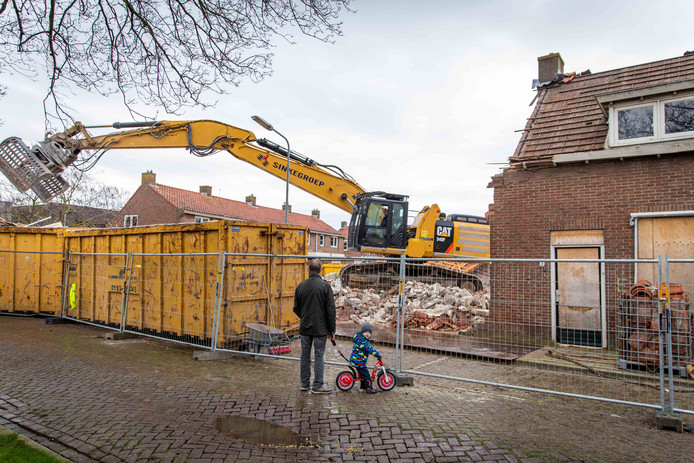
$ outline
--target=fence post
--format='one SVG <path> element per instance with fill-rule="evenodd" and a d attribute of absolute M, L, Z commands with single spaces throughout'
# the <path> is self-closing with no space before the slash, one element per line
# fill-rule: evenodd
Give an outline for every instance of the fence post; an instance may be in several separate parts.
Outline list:
<path fill-rule="evenodd" d="M 222 299 L 225 270 L 226 251 L 222 249 L 219 253 L 215 294 L 215 300 L 213 318 L 213 337 L 211 349 L 214 353 L 218 347 L 219 325 L 221 310 L 221 299 Z"/>
<path fill-rule="evenodd" d="M 124 331 L 125 325 L 127 318 L 127 310 L 129 298 L 129 291 L 131 280 L 132 275 L 133 257 L 133 253 L 131 250 L 126 257 L 126 262 L 125 269 L 126 267 L 127 276 L 124 280 L 121 316 L 121 323 L 120 332 L 123 333 Z"/>
<path fill-rule="evenodd" d="M 70 270 L 71 256 L 71 251 L 67 250 L 65 252 L 64 272 L 63 277 L 63 288 L 62 292 L 60 314 L 60 318 L 64 317 L 65 306 L 65 302 L 68 292 L 67 285 L 68 279 L 68 275 Z"/>
<path fill-rule="evenodd" d="M 672 352 L 671 321 L 670 309 L 669 266 L 668 255 L 665 256 L 663 267 L 663 255 L 658 256 L 658 299 L 659 321 L 659 355 L 660 373 L 661 409 L 656 411 L 656 426 L 660 429 L 671 429 L 677 432 L 683 432 L 684 427 L 682 418 L 680 414 L 674 412 L 674 390 Z M 665 397 L 665 386 L 664 377 L 666 368 L 663 349 L 664 349 L 664 334 L 667 353 L 668 385 L 668 398 L 667 403 Z"/>
<path fill-rule="evenodd" d="M 672 324 L 670 300 L 670 285 L 669 262 L 669 255 L 665 254 L 664 267 L 665 287 L 667 288 L 665 298 L 666 328 L 667 362 L 668 367 L 669 395 L 669 401 L 668 406 L 666 409 L 667 412 L 672 412 L 674 408 L 674 390 L 673 367 L 672 336 Z"/>
<path fill-rule="evenodd" d="M 658 333 L 659 376 L 660 388 L 660 397 L 661 411 L 665 411 L 666 406 L 665 395 L 665 384 L 664 379 L 665 371 L 663 332 L 664 326 L 663 321 L 663 309 L 662 305 L 663 301 L 662 294 L 663 272 L 662 263 L 662 255 L 659 255 L 657 267 L 658 275 L 658 318 L 659 322 Z"/>
<path fill-rule="evenodd" d="M 404 351 L 403 347 L 404 345 L 404 287 L 405 265 L 406 265 L 405 254 L 400 255 L 399 277 L 398 300 L 398 314 L 396 326 L 396 336 L 395 369 L 399 374 L 402 370 L 402 359 Z"/>

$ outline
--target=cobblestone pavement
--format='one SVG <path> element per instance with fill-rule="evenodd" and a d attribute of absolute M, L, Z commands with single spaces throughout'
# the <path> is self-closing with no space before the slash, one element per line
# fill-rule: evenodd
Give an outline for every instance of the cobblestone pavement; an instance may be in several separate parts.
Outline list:
<path fill-rule="evenodd" d="M 72 461 L 143 461 L 188 462 L 258 461 L 501 462 L 692 462 L 693 435 L 656 430 L 654 410 L 449 381 L 415 377 L 415 385 L 371 396 L 356 390 L 315 396 L 298 390 L 298 363 L 291 361 L 239 356 L 227 361 L 195 362 L 192 348 L 147 338 L 111 342 L 104 338 L 106 330 L 79 324 L 47 325 L 42 319 L 0 316 L 0 425 L 27 436 Z M 311 445 L 298 447 L 251 444 L 215 430 L 216 418 L 234 415 L 259 418 L 290 428 L 309 440 Z M 327 366 L 326 379 L 331 383 L 340 367 Z"/>

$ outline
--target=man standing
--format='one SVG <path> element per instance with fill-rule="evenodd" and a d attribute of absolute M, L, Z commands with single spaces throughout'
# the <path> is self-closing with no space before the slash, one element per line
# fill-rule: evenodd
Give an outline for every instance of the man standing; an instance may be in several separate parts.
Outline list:
<path fill-rule="evenodd" d="M 324 368 L 324 354 L 327 337 L 334 341 L 336 328 L 336 315 L 333 292 L 331 287 L 320 275 L 322 263 L 317 259 L 311 259 L 308 264 L 309 277 L 297 286 L 295 293 L 293 310 L 300 319 L 301 354 L 300 367 L 300 390 L 320 394 L 331 393 L 332 389 L 325 387 L 323 382 Z M 312 345 L 314 350 L 314 379 L 312 384 L 310 383 L 311 373 L 311 351 Z"/>

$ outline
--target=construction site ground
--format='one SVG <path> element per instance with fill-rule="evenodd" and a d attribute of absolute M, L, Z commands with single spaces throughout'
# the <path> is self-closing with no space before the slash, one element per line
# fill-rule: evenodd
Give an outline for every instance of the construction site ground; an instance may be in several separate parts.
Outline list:
<path fill-rule="evenodd" d="M 453 332 L 416 330 L 418 331 L 407 330 L 404 335 L 404 345 L 410 348 L 423 349 L 434 352 L 462 355 L 483 359 L 514 360 L 535 349 L 525 346 L 496 343 L 465 336 L 461 336 Z M 398 340 L 395 326 L 378 326 L 374 328 L 375 337 L 380 343 L 395 345 Z M 359 329 L 359 325 L 350 321 L 337 321 L 337 335 L 349 338 Z"/>
<path fill-rule="evenodd" d="M 106 339 L 109 330 L 80 324 L 46 324 L 42 318 L 0 316 L 0 425 L 32 440 L 71 461 L 152 461 L 175 462 L 272 461 L 484 462 L 690 462 L 694 445 L 693 435 L 656 429 L 656 410 L 426 377 L 415 376 L 415 385 L 367 396 L 358 390 L 319 395 L 299 391 L 297 361 L 238 355 L 223 361 L 195 361 L 193 355 L 195 348 L 145 337 L 116 341 Z M 281 445 L 270 432 L 265 443 L 250 442 L 218 430 L 218 418 L 253 417 L 286 427 L 307 440 L 300 446 Z M 413 370 L 443 358 L 441 352 L 409 351 L 406 360 Z M 475 363 L 465 358 L 450 357 L 439 363 L 474 373 Z M 327 365 L 326 382 L 331 386 L 341 366 Z M 392 367 L 393 349 L 383 346 L 384 361 Z M 327 347 L 327 360 L 341 361 L 336 348 Z M 345 354 L 352 346 L 348 340 L 340 340 L 337 347 Z M 299 347 L 296 341 L 289 345 L 296 356 Z"/>

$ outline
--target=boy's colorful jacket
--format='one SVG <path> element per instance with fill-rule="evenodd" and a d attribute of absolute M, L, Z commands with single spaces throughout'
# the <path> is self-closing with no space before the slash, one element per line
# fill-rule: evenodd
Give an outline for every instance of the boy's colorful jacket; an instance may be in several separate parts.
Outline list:
<path fill-rule="evenodd" d="M 350 359 L 350 363 L 355 366 L 366 366 L 369 355 L 380 356 L 382 355 L 371 346 L 369 341 L 363 334 L 358 332 L 352 338 L 354 345 Z"/>

